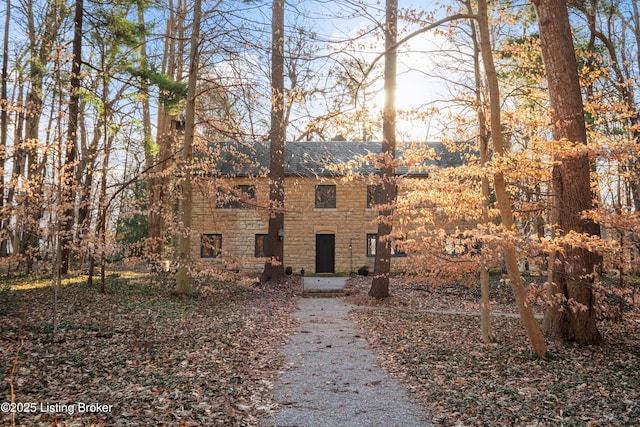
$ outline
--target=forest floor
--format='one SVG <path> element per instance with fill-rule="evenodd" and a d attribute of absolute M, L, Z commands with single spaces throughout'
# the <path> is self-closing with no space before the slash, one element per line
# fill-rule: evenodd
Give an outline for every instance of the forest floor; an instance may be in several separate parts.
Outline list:
<path fill-rule="evenodd" d="M 272 397 L 274 381 L 283 364 L 282 347 L 295 326 L 291 313 L 302 290 L 299 277 L 277 286 L 263 287 L 250 280 L 210 281 L 194 287 L 194 295 L 183 299 L 172 296 L 170 282 L 148 274 L 124 272 L 110 275 L 105 294 L 98 293 L 96 286 L 85 285 L 86 277 L 70 278 L 62 287 L 58 295 L 56 332 L 52 334 L 53 293 L 50 280 L 25 282 L 0 291 L 0 403 L 4 402 L 0 419 L 2 426 L 144 426 L 148 425 L 187 426 L 254 426 L 278 408 Z M 498 317 L 491 320 L 496 344 L 482 344 L 478 316 L 458 313 L 477 311 L 478 292 L 456 284 L 432 290 L 420 284 L 410 285 L 392 282 L 392 297 L 381 302 L 366 296 L 370 279 L 356 277 L 347 282 L 354 294 L 344 299 L 355 306 L 351 316 L 378 355 L 380 364 L 404 383 L 416 399 L 433 416 L 434 425 L 585 425 L 634 425 L 640 417 L 640 314 L 628 312 L 621 320 L 598 323 L 605 340 L 601 346 L 582 348 L 572 344 L 550 343 L 548 357 L 536 359 L 517 318 Z M 495 312 L 516 313 L 509 289 L 496 280 L 492 287 L 492 302 Z"/>
<path fill-rule="evenodd" d="M 280 350 L 294 324 L 289 315 L 295 306 L 294 294 L 302 288 L 296 281 L 266 288 L 247 280 L 222 282 L 208 281 L 207 285 L 195 286 L 193 296 L 182 298 L 172 296 L 171 282 L 148 274 L 122 272 L 109 276 L 105 294 L 98 293 L 96 285 L 88 286 L 84 275 L 67 281 L 59 291 L 56 334 L 52 335 L 52 291 L 51 281 L 25 283 L 4 291 L 0 309 L 0 402 L 3 406 L 0 415 L 0 426 L 242 426 L 257 425 L 259 415 L 272 409 L 271 389 L 275 375 L 282 362 Z"/>
<path fill-rule="evenodd" d="M 480 292 L 461 285 L 452 285 L 431 289 L 423 284 L 392 285 L 390 299 L 379 301 L 367 297 L 370 279 L 356 278 L 349 281 L 346 287 L 358 292 L 346 299 L 361 309 L 352 311 L 352 317 L 360 326 L 363 334 L 377 351 L 382 365 L 408 387 L 432 414 L 434 425 L 459 426 L 610 426 L 637 425 L 640 419 L 640 314 L 637 310 L 626 312 L 621 320 L 599 322 L 598 326 L 604 338 L 601 346 L 580 347 L 571 343 L 549 342 L 548 357 L 541 359 L 535 356 L 518 317 L 507 315 L 518 313 L 510 288 L 498 280 L 491 282 L 491 301 L 493 312 L 499 316 L 492 318 L 492 331 L 498 342 L 484 345 L 481 335 L 479 315 L 459 314 L 459 312 L 479 313 Z M 538 306 L 536 314 L 543 314 Z"/>

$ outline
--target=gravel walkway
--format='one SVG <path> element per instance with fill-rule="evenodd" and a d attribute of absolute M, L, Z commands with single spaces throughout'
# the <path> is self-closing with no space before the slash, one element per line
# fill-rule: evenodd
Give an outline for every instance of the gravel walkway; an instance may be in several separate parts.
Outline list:
<path fill-rule="evenodd" d="M 364 339 L 359 336 L 356 326 L 347 319 L 347 315 L 352 306 L 337 298 L 301 298 L 294 316 L 299 322 L 299 326 L 283 350 L 288 363 L 275 385 L 274 394 L 281 408 L 272 416 L 263 421 L 263 426 L 294 427 L 340 426 L 345 427 L 400 426 L 398 427 L 431 426 L 427 414 L 417 405 L 411 402 L 408 391 L 385 371 L 377 365 L 375 356 Z"/>

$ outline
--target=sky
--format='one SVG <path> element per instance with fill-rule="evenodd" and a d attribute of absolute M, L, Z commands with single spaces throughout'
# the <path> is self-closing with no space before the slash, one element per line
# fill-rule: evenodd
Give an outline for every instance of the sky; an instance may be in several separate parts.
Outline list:
<path fill-rule="evenodd" d="M 434 30 L 417 36 L 398 49 L 398 72 L 396 98 L 397 109 L 407 111 L 413 110 L 426 111 L 430 107 L 446 108 L 442 101 L 451 97 L 449 89 L 442 78 L 438 76 L 442 71 L 439 66 L 446 60 L 437 51 L 444 49 L 451 51 L 451 46 L 444 36 L 437 34 Z M 349 4 L 357 3 L 355 7 L 341 8 L 335 5 L 341 2 L 314 1 L 306 3 L 318 17 L 326 16 L 326 19 L 320 19 L 314 23 L 323 36 L 335 43 L 332 48 L 336 50 L 342 49 L 367 61 L 371 61 L 384 52 L 384 41 L 378 36 L 370 33 L 358 41 L 358 48 L 354 49 L 353 45 L 343 42 L 367 33 L 375 22 L 384 20 L 384 2 L 374 1 L 348 1 Z M 436 114 L 429 114 L 419 119 L 409 120 L 402 115 L 398 117 L 398 137 L 414 140 L 428 140 L 439 139 L 442 128 L 438 121 L 443 117 Z M 406 1 L 399 0 L 399 9 L 435 10 L 441 7 L 443 3 Z M 384 101 L 383 82 L 381 78 L 371 90 L 378 92 L 371 104 L 383 109 Z M 417 29 L 418 25 L 408 25 L 404 20 L 399 20 L 401 37 Z M 339 11 L 347 15 L 344 19 L 336 19 L 335 14 Z M 384 59 L 378 62 L 383 67 Z"/>
<path fill-rule="evenodd" d="M 312 32 L 324 49 L 319 55 L 330 53 L 332 58 L 353 56 L 369 62 L 384 52 L 384 42 L 380 36 L 379 26 L 385 17 L 384 2 L 377 0 L 286 0 L 287 32 L 294 33 L 300 27 Z M 398 118 L 398 139 L 421 140 L 435 140 L 441 138 L 442 127 L 440 121 L 444 114 L 445 106 L 441 101 L 452 98 L 450 92 L 440 76 L 443 72 L 437 67 L 446 61 L 433 52 L 450 46 L 444 37 L 433 32 L 426 32 L 399 48 L 396 101 L 398 109 L 406 111 L 419 109 L 423 113 L 430 107 L 438 107 L 442 113 L 424 115 L 419 119 L 408 120 L 406 115 L 400 114 Z M 268 47 L 270 35 L 271 1 L 248 3 L 239 0 L 225 4 L 230 14 L 248 26 L 246 36 L 248 40 L 260 41 Z M 243 58 L 256 64 L 256 79 L 268 79 L 268 68 L 269 54 L 265 48 L 262 52 L 254 51 Z M 430 1 L 409 1 L 399 0 L 399 9 L 440 10 L 445 3 Z M 381 77 L 370 91 L 378 93 L 368 105 L 372 106 L 371 116 L 380 115 L 384 102 L 383 82 Z M 295 138 L 304 128 L 305 112 L 301 111 L 298 117 L 293 116 L 289 137 Z M 327 73 L 333 61 L 320 59 L 312 66 L 319 67 L 318 74 Z M 418 25 L 408 26 L 401 18 L 399 22 L 401 35 L 417 29 Z M 316 114 L 321 115 L 327 112 L 325 102 L 316 99 Z M 268 117 L 268 106 L 261 105 L 261 114 Z M 225 64 L 217 64 L 220 75 L 224 75 Z M 380 71 L 385 60 L 379 60 Z M 358 38 L 357 44 L 348 42 Z M 378 25 L 377 32 L 372 31 Z"/>

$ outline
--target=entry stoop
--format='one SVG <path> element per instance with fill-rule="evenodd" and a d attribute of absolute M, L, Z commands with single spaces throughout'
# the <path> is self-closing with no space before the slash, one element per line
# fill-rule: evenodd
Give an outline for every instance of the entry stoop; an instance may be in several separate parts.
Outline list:
<path fill-rule="evenodd" d="M 313 297 L 328 298 L 345 296 L 346 294 L 344 289 L 347 278 L 343 277 L 305 277 L 303 280 L 303 290 L 302 297 Z"/>
<path fill-rule="evenodd" d="M 306 298 L 334 298 L 341 297 L 346 295 L 343 290 L 303 290 L 302 296 Z"/>

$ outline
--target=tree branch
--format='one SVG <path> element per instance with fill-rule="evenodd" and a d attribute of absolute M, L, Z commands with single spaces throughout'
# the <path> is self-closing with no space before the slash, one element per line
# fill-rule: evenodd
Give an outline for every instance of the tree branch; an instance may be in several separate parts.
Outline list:
<path fill-rule="evenodd" d="M 373 70 L 375 66 L 384 56 L 388 52 L 396 49 L 410 40 L 426 32 L 434 29 L 446 23 L 461 19 L 476 19 L 476 14 L 461 14 L 459 13 L 443 18 L 428 25 L 402 38 L 382 52 L 373 60 L 363 75 L 363 81 L 366 80 L 369 75 Z M 356 90 L 356 95 L 362 85 L 361 81 Z"/>

